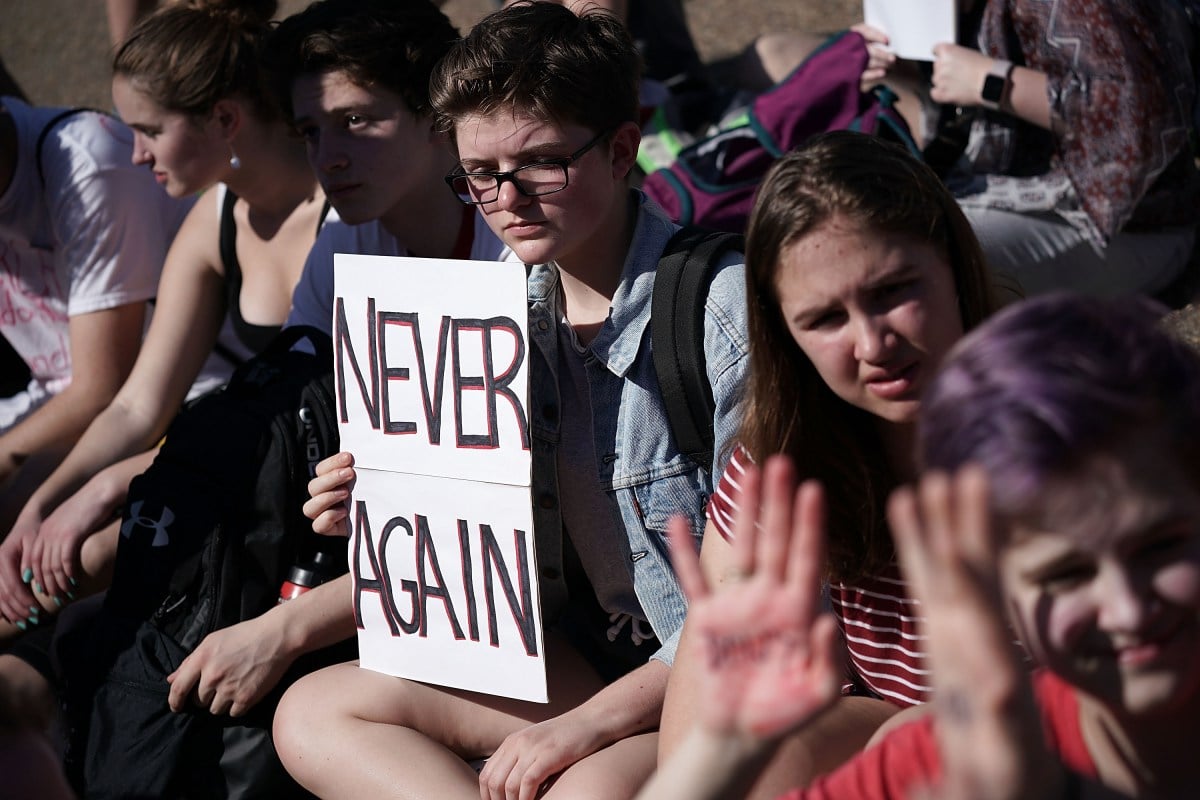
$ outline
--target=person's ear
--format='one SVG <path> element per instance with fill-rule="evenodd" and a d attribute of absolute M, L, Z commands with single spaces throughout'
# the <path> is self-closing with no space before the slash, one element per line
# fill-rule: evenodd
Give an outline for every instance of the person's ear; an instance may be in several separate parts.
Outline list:
<path fill-rule="evenodd" d="M 611 141 L 612 166 L 614 179 L 621 181 L 625 180 L 636 163 L 641 136 L 641 132 L 636 123 L 629 121 L 618 126 L 612 134 Z"/>
<path fill-rule="evenodd" d="M 244 111 L 240 103 L 232 99 L 226 98 L 217 101 L 214 105 L 211 117 L 212 122 L 216 125 L 221 137 L 227 141 L 231 140 L 237 135 L 243 122 Z"/>
<path fill-rule="evenodd" d="M 438 126 L 432 117 L 424 121 L 428 127 L 428 141 L 432 144 L 446 146 L 450 146 L 451 142 L 451 138 L 448 132 L 440 131 Z"/>

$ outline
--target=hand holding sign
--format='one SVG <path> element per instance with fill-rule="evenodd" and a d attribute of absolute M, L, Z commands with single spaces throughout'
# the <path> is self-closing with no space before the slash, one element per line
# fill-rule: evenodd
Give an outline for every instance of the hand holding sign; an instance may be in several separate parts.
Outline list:
<path fill-rule="evenodd" d="M 904 59 L 929 61 L 933 59 L 933 49 L 936 44 L 956 41 L 957 11 L 956 0 L 863 0 L 863 14 L 866 24 L 886 34 L 891 51 L 897 56 Z"/>
<path fill-rule="evenodd" d="M 315 469 L 316 475 L 308 484 L 310 499 L 304 503 L 302 510 L 306 517 L 313 520 L 313 530 L 321 535 L 349 536 L 349 501 L 356 476 L 353 455 L 347 452 L 341 452 L 318 463 Z"/>

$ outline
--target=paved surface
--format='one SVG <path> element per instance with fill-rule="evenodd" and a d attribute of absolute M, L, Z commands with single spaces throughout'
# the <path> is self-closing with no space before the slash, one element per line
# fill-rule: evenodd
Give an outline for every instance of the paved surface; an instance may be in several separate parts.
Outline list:
<path fill-rule="evenodd" d="M 3 0 L 0 28 L 0 57 L 27 95 L 36 103 L 48 105 L 81 105 L 110 108 L 108 35 L 102 0 Z M 685 0 L 689 21 L 703 58 L 712 62 L 738 53 L 760 33 L 791 29 L 832 32 L 855 22 L 861 13 L 861 0 Z M 445 10 L 461 31 L 493 7 L 491 0 L 447 0 Z M 288 14 L 306 5 L 301 0 L 281 0 L 281 11 Z M 661 0 L 632 0 L 632 2 L 657 2 Z"/>

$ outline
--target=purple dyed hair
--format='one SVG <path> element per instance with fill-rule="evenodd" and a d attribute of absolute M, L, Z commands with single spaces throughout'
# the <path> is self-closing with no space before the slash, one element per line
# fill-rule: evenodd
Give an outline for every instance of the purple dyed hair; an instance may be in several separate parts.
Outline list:
<path fill-rule="evenodd" d="M 1196 454 L 1200 452 L 1200 354 L 1159 327 L 1163 309 L 1146 299 L 1105 300 L 1056 292 L 1009 307 L 972 332 L 951 352 L 922 404 L 919 421 L 919 448 L 922 468 L 952 471 L 971 461 L 982 465 L 990 477 L 994 506 L 1003 514 L 1018 515 L 1033 510 L 1047 476 L 1068 472 L 1094 453 L 1116 446 L 1132 434 L 1162 425 L 1182 462 L 1200 480 Z"/>

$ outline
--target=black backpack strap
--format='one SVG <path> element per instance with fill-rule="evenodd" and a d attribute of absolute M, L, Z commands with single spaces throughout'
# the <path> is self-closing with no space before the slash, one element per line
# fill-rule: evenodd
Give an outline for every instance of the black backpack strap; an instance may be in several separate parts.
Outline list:
<path fill-rule="evenodd" d="M 44 187 L 45 183 L 44 167 L 42 161 L 42 154 L 45 142 L 52 130 L 60 123 L 70 117 L 83 112 L 89 112 L 102 114 L 106 112 L 87 107 L 74 107 L 76 108 L 65 109 L 50 119 L 43 128 L 39 135 L 35 145 L 35 161 L 40 185 Z"/>
<path fill-rule="evenodd" d="M 652 355 L 669 424 L 681 451 L 711 474 L 714 455 L 714 427 L 715 401 L 707 375 L 704 345 L 704 311 L 714 266 L 728 250 L 744 250 L 743 237 L 737 234 L 716 232 L 694 227 L 683 227 L 670 239 L 658 264 L 652 298 L 651 317 Z"/>
<path fill-rule="evenodd" d="M 326 198 L 324 201 L 319 217 L 315 232 L 314 233 L 314 237 L 319 236 L 321 230 L 326 219 L 332 208 L 330 201 Z"/>

